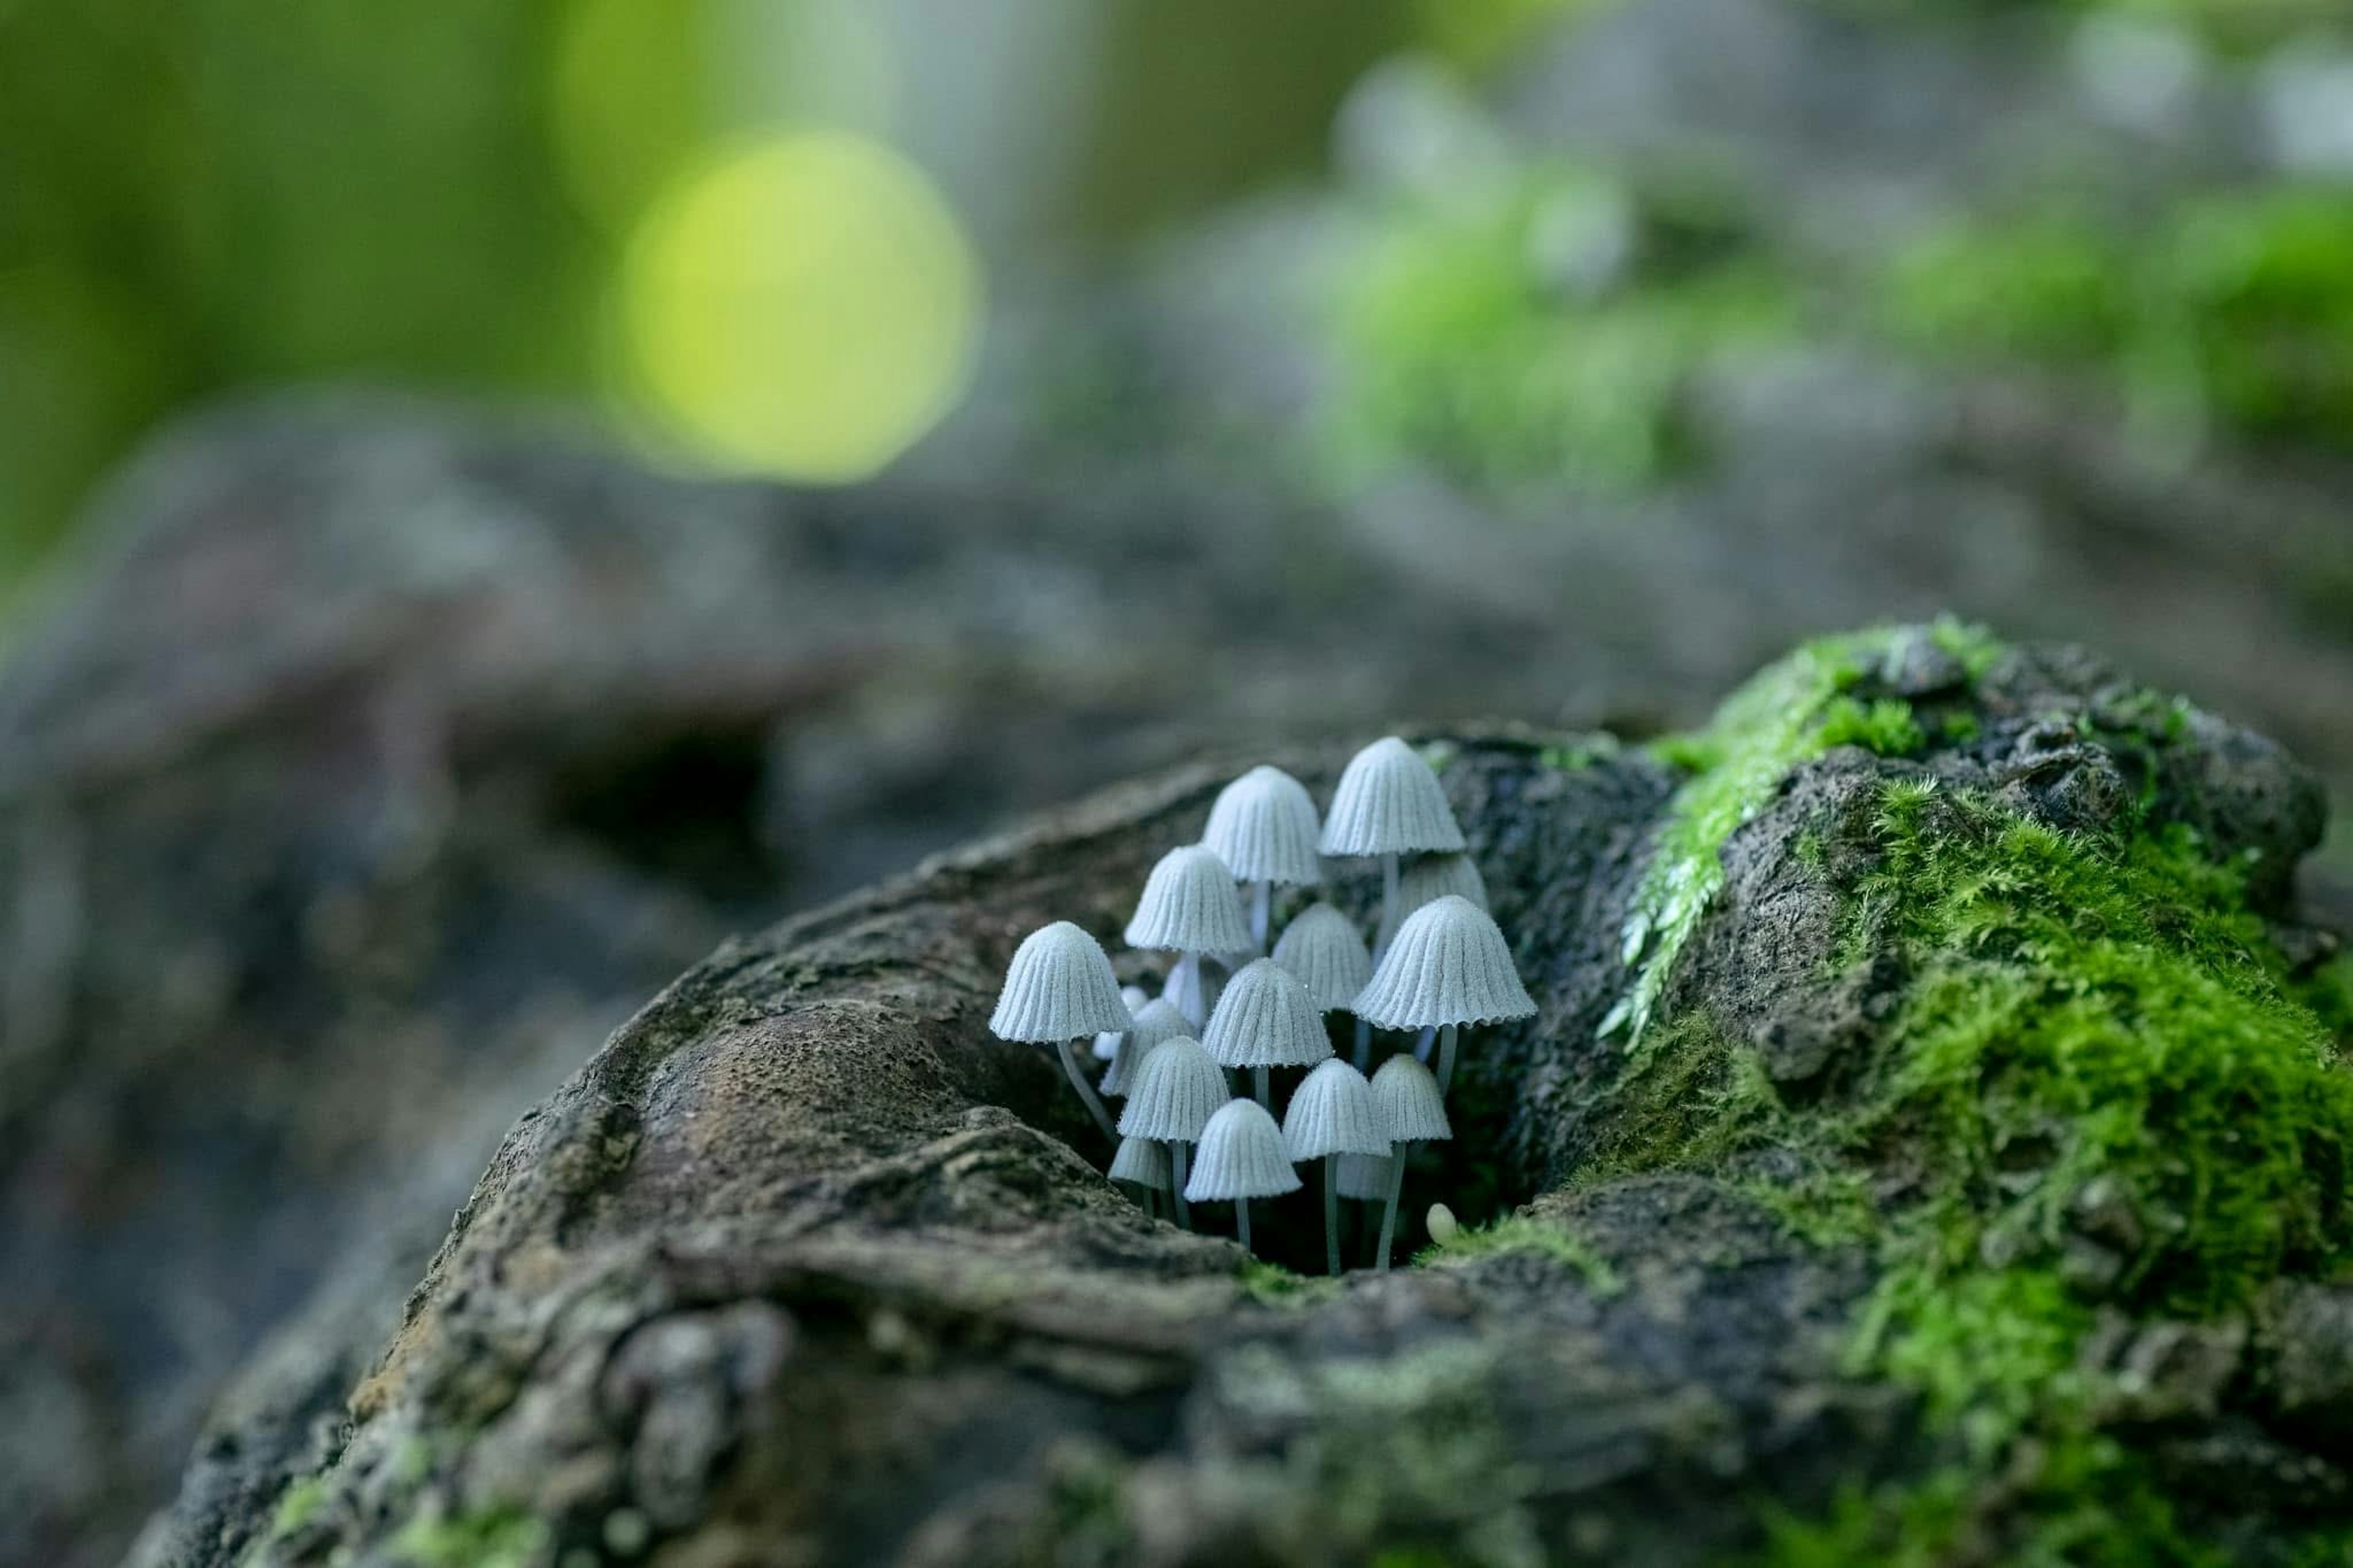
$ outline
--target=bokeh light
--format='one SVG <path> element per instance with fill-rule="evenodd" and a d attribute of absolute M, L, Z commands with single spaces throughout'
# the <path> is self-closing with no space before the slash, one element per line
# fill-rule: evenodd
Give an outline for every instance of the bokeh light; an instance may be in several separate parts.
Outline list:
<path fill-rule="evenodd" d="M 845 132 L 777 133 L 743 145 L 681 175 L 656 204 L 630 245 L 621 278 L 621 333 L 635 388 L 691 447 L 731 466 L 811 481 L 843 482 L 868 476 L 901 453 L 953 406 L 969 374 L 982 314 L 981 268 L 957 221 L 926 174 L 881 142 Z"/>

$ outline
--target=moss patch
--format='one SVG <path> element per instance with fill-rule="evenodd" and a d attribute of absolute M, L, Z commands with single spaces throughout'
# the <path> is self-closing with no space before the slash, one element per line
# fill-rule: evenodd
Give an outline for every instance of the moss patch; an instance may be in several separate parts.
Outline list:
<path fill-rule="evenodd" d="M 1598 1294 L 1614 1294 L 1623 1287 L 1613 1268 L 1569 1228 L 1560 1224 L 1522 1215 L 1509 1215 L 1484 1225 L 1461 1229 L 1450 1242 L 1423 1248 L 1412 1259 L 1416 1267 L 1455 1267 L 1503 1254 L 1514 1253 L 1545 1258 L 1575 1272 Z"/>
<path fill-rule="evenodd" d="M 2200 1322 L 2242 1311 L 2278 1277 L 2325 1278 L 2353 1264 L 2353 1071 L 2342 1058 L 2338 977 L 2290 978 L 2247 894 L 2249 865 L 2217 855 L 2187 827 L 2152 819 L 2165 752 L 2193 741 L 2186 708 L 2154 692 L 2103 697 L 2075 727 L 2150 785 L 2107 831 L 2066 833 L 1925 773 L 1886 776 L 1868 813 L 1815 826 L 1792 853 L 1806 872 L 1831 885 L 1843 914 L 1826 979 L 1870 974 L 1875 1029 L 1800 1100 L 1778 1094 L 1755 1055 L 1699 1012 L 1653 1016 L 1670 969 L 1723 880 L 1723 841 L 1773 798 L 1790 768 L 1837 743 L 1902 756 L 1963 730 L 1963 714 L 1909 709 L 1869 690 L 1886 636 L 1868 633 L 1810 645 L 1737 694 L 1710 728 L 1665 750 L 1693 772 L 1658 837 L 1625 946 L 1641 973 L 1621 1010 L 1635 1039 L 1582 1183 L 1662 1170 L 1702 1171 L 1766 1205 L 1805 1240 L 1865 1249 L 1878 1278 L 1852 1330 L 1847 1370 L 1918 1390 L 1942 1456 L 1936 1468 L 1904 1483 L 1850 1489 L 1820 1518 L 1771 1518 L 1766 1561 L 1778 1567 L 1973 1562 L 2219 1564 L 2232 1559 L 2182 1522 L 2145 1452 L 2105 1425 L 2112 1391 L 2082 1353 L 2102 1315 Z M 1980 679 L 1998 651 L 1979 635 L 1947 627 L 1938 637 Z M 2315 1526 L 2310 1561 L 2336 1561 L 2343 1533 Z"/>
<path fill-rule="evenodd" d="M 1860 744 L 1898 755 L 1916 749 L 1925 738 L 1907 704 L 1889 697 L 1864 703 L 1850 695 L 1904 635 L 1891 628 L 1819 638 L 1762 671 L 1726 700 L 1707 730 L 1660 742 L 1654 749 L 1662 759 L 1694 773 L 1672 803 L 1632 901 L 1621 940 L 1626 963 L 1639 966 L 1632 985 L 1599 1026 L 1604 1037 L 1624 1029 L 1630 1046 L 1640 1047 L 1678 958 L 1724 881 L 1721 849 L 1733 832 L 1768 803 L 1792 768 L 1840 744 Z M 1937 622 L 1929 634 L 1975 679 L 1999 657 L 2000 645 L 1980 629 L 1949 620 Z"/>
<path fill-rule="evenodd" d="M 550 1535 L 545 1522 L 520 1510 L 497 1509 L 450 1516 L 419 1514 L 402 1529 L 390 1544 L 396 1561 L 418 1568 L 529 1568 L 545 1554 Z"/>

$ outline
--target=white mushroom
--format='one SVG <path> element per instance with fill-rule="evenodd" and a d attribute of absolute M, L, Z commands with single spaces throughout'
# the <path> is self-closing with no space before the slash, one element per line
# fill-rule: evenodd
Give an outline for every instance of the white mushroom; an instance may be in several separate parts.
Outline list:
<path fill-rule="evenodd" d="M 1272 1067 L 1310 1067 L 1332 1056 L 1321 1010 L 1303 982 L 1271 959 L 1257 959 L 1243 967 L 1228 983 L 1202 1036 L 1202 1043 L 1220 1067 L 1251 1069 L 1254 1095 L 1261 1107 L 1268 1107 L 1268 1069 Z"/>
<path fill-rule="evenodd" d="M 1192 1036 L 1195 1027 L 1165 998 L 1150 999 L 1136 1014 L 1133 1026 L 1121 1038 L 1116 1055 L 1106 1069 L 1098 1088 L 1105 1097 L 1121 1098 L 1129 1092 L 1141 1064 L 1154 1047 L 1172 1038 Z"/>
<path fill-rule="evenodd" d="M 1482 875 L 1467 853 L 1417 856 L 1400 864 L 1398 896 L 1393 921 L 1399 924 L 1415 910 L 1442 896 L 1462 896 L 1484 912 L 1490 910 L 1489 896 Z M 1394 922 L 1377 932 L 1376 946 L 1386 953 L 1397 931 Z"/>
<path fill-rule="evenodd" d="M 1371 1089 L 1363 1075 L 1349 1063 L 1329 1058 L 1310 1072 L 1292 1098 L 1282 1124 L 1285 1153 L 1293 1163 L 1324 1159 L 1324 1210 L 1328 1270 L 1336 1276 L 1341 1270 L 1338 1217 L 1339 1163 L 1347 1156 L 1387 1156 L 1392 1145 L 1382 1131 Z"/>
<path fill-rule="evenodd" d="M 1071 921 L 1056 921 L 1033 932 L 1021 942 L 1010 964 L 988 1027 L 997 1037 L 1012 1041 L 1054 1044 L 1072 1087 L 1108 1137 L 1113 1131 L 1111 1118 L 1082 1071 L 1071 1041 L 1106 1031 L 1126 1028 L 1132 1021 L 1105 952 L 1091 935 Z"/>
<path fill-rule="evenodd" d="M 1380 1130 L 1395 1144 L 1374 1266 L 1377 1270 L 1388 1269 L 1409 1143 L 1451 1139 L 1451 1131 L 1439 1089 L 1429 1069 L 1410 1056 L 1396 1055 L 1384 1061 L 1370 1082 Z"/>
<path fill-rule="evenodd" d="M 1384 872 L 1383 929 L 1398 920 L 1399 856 L 1408 854 L 1461 851 L 1465 842 L 1437 775 L 1428 763 L 1400 739 L 1391 735 L 1366 746 L 1352 759 L 1342 774 L 1325 819 L 1321 848 L 1328 856 L 1380 858 Z"/>
<path fill-rule="evenodd" d="M 1466 899 L 1451 894 L 1425 905 L 1408 916 L 1356 1005 L 1356 1013 L 1378 1027 L 1423 1030 L 1425 1047 L 1432 1031 L 1439 1035 L 1438 1084 L 1441 1094 L 1451 1080 L 1458 1026 L 1531 1016 L 1537 1009 L 1518 978 L 1508 943 L 1493 920 Z"/>
<path fill-rule="evenodd" d="M 1213 1113 L 1229 1100 L 1224 1074 L 1197 1040 L 1180 1036 L 1156 1046 L 1145 1058 L 1132 1085 L 1117 1127 L 1120 1134 L 1167 1143 L 1172 1163 L 1172 1185 L 1179 1224 L 1190 1226 L 1184 1197 L 1187 1161 L 1185 1145 L 1198 1142 Z"/>
<path fill-rule="evenodd" d="M 1323 879 L 1318 847 L 1320 828 L 1314 803 L 1305 787 L 1282 770 L 1261 764 L 1226 785 L 1212 805 L 1201 844 L 1220 858 L 1236 879 L 1250 886 L 1250 926 L 1254 952 L 1265 952 L 1273 885 L 1314 886 Z"/>
<path fill-rule="evenodd" d="M 1281 1195 L 1299 1189 L 1302 1184 L 1286 1156 L 1281 1132 L 1268 1110 L 1252 1100 L 1234 1100 L 1219 1108 L 1199 1137 L 1198 1158 L 1184 1193 L 1193 1202 L 1231 1199 L 1235 1205 L 1239 1239 L 1247 1250 L 1250 1244 L 1249 1199 Z"/>
<path fill-rule="evenodd" d="M 1126 1137 L 1121 1141 L 1108 1173 L 1110 1180 L 1139 1190 L 1146 1215 L 1154 1212 L 1155 1193 L 1173 1192 L 1172 1163 L 1166 1144 L 1141 1137 Z"/>
<path fill-rule="evenodd" d="M 1109 1063 L 1115 1058 L 1120 1042 L 1125 1037 L 1124 1031 L 1103 1031 L 1095 1037 L 1092 1053 L 1098 1061 Z M 1141 986 L 1126 985 L 1121 989 L 1122 999 L 1132 1016 L 1144 1006 L 1149 999 L 1148 994 Z"/>
<path fill-rule="evenodd" d="M 1231 872 L 1213 851 L 1198 845 L 1172 850 L 1156 863 L 1124 934 L 1130 947 L 1173 952 L 1180 955 L 1163 993 L 1197 1028 L 1206 1021 L 1208 998 L 1199 966 L 1201 955 L 1237 953 L 1250 949 L 1249 931 Z"/>
<path fill-rule="evenodd" d="M 1324 1012 L 1352 1009 L 1356 995 L 1370 980 L 1373 969 L 1370 954 L 1354 922 L 1332 904 L 1321 901 L 1294 917 L 1284 929 L 1271 957 L 1299 977 Z M 1370 1026 L 1359 1018 L 1356 1025 L 1356 1063 L 1360 1073 L 1369 1068 Z"/>

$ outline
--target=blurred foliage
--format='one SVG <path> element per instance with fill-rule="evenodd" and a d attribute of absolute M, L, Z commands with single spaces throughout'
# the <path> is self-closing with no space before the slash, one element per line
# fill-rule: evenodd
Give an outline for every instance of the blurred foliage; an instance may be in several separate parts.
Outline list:
<path fill-rule="evenodd" d="M 2192 434 L 2211 425 L 2258 438 L 2295 439 L 2353 449 L 2353 190 L 2303 188 L 2198 195 L 2140 221 L 2066 209 L 2007 222 L 1987 219 L 1956 225 L 1916 244 L 1891 269 L 1887 317 L 1900 337 L 1936 353 L 1974 361 L 2026 361 L 2059 373 L 2098 376 L 2134 416 L 2164 430 Z"/>
<path fill-rule="evenodd" d="M 1637 200 L 1615 181 L 1589 172 L 1560 168 L 1524 174 L 1495 191 L 1397 206 L 1388 216 L 1340 305 L 1335 331 L 1340 368 L 1329 433 L 1344 475 L 1360 479 L 1398 464 L 1420 465 L 1461 482 L 1493 488 L 1554 479 L 1603 489 L 1633 487 L 1667 476 L 1695 456 L 1683 405 L 1692 374 L 1709 355 L 1778 337 L 1792 323 L 1788 290 L 1754 247 L 1733 208 L 1704 185 L 1664 183 Z"/>
<path fill-rule="evenodd" d="M 15 0 L 0 6 L 0 572 L 53 533 L 92 474 L 164 409 L 229 388 L 330 374 L 535 392 L 571 384 L 583 374 L 588 344 L 579 329 L 593 251 L 555 183 L 541 98 L 557 0 L 416 0 L 395 7 L 259 5 L 249 0 Z"/>
<path fill-rule="evenodd" d="M 2136 17 L 2182 26 L 2227 52 L 2262 50 L 2288 40 L 2353 23 L 2344 0 L 1820 0 L 1824 4 L 1860 14 L 1905 19 L 1968 22 L 2006 18 L 2068 19 L 2099 13 Z"/>

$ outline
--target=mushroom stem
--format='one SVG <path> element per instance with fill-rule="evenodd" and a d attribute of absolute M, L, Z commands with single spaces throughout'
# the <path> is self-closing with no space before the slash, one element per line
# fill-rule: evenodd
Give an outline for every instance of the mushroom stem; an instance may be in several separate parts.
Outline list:
<path fill-rule="evenodd" d="M 1414 1050 L 1416 1059 L 1429 1066 L 1431 1054 L 1431 1049 L 1437 1032 L 1433 1026 L 1424 1026 L 1419 1032 Z"/>
<path fill-rule="evenodd" d="M 1327 1247 L 1327 1271 L 1336 1278 L 1342 1271 L 1337 1183 L 1337 1163 L 1339 1156 L 1335 1153 L 1325 1156 L 1324 1198 L 1324 1205 Z"/>
<path fill-rule="evenodd" d="M 1401 1142 L 1395 1146 L 1389 1184 L 1374 1265 L 1376 1271 L 1388 1270 L 1405 1163 L 1406 1144 Z"/>
<path fill-rule="evenodd" d="M 1177 1225 L 1182 1228 L 1189 1231 L 1191 1227 L 1188 1206 L 1184 1196 L 1184 1190 L 1187 1184 L 1187 1161 L 1184 1142 L 1171 1140 L 1169 1146 L 1172 1163 L 1172 1176 L 1171 1195 Z"/>
<path fill-rule="evenodd" d="M 1205 1024 L 1208 1015 L 1206 987 L 1200 967 L 1201 955 L 1195 952 L 1182 953 L 1172 969 L 1164 988 L 1164 996 L 1198 1030 Z"/>
<path fill-rule="evenodd" d="M 1072 1041 L 1067 1039 L 1059 1043 L 1059 1053 L 1067 1075 L 1074 1089 L 1105 1135 L 1116 1145 L 1119 1138 L 1114 1122 L 1093 1087 L 1087 1081 L 1077 1060 Z"/>
<path fill-rule="evenodd" d="M 1438 1063 L 1435 1074 L 1437 1084 L 1441 1097 L 1447 1092 L 1454 1067 L 1457 1039 L 1457 1026 L 1449 1023 L 1439 1030 Z"/>
<path fill-rule="evenodd" d="M 1354 1064 L 1359 1072 L 1369 1075 L 1371 1068 L 1371 1024 L 1361 1016 L 1355 1020 Z"/>
<path fill-rule="evenodd" d="M 1271 921 L 1271 882 L 1261 880 L 1251 883 L 1251 900 L 1250 915 L 1250 931 L 1256 952 L 1262 954 L 1266 952 Z"/>
<path fill-rule="evenodd" d="M 1377 934 L 1378 940 L 1373 955 L 1377 963 L 1385 953 L 1395 925 L 1396 907 L 1399 894 L 1399 856 L 1393 852 L 1382 856 L 1384 880 L 1382 916 Z"/>
<path fill-rule="evenodd" d="M 1270 1099 L 1269 1072 L 1267 1067 L 1261 1065 L 1250 1068 L 1254 1097 L 1260 1105 L 1271 1110 Z"/>
<path fill-rule="evenodd" d="M 1237 1217 L 1238 1238 L 1247 1252 L 1251 1245 L 1249 1204 L 1248 1198 L 1239 1197 L 1233 1200 Z"/>

